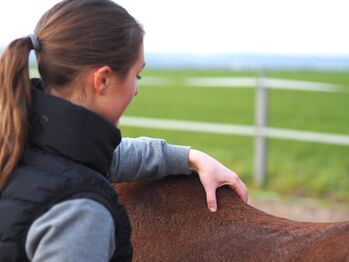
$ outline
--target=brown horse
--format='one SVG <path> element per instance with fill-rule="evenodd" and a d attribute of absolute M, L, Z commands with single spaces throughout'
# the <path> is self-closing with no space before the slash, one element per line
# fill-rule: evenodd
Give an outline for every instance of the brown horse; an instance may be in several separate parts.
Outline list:
<path fill-rule="evenodd" d="M 232 190 L 224 187 L 217 191 L 218 209 L 216 213 L 209 212 L 206 206 L 204 189 L 196 176 L 186 177 L 179 176 L 157 181 L 146 181 L 120 184 L 116 186 L 121 201 L 126 208 L 130 218 L 132 227 L 132 240 L 134 248 L 134 261 L 291 261 L 349 261 L 349 222 L 321 223 L 298 222 L 270 215 L 243 203 Z"/>

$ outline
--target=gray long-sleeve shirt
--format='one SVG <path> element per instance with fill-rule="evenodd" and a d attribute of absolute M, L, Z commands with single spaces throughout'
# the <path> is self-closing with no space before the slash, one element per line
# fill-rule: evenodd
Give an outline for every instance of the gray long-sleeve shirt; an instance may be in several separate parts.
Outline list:
<path fill-rule="evenodd" d="M 112 217 L 108 210 L 101 204 L 92 200 L 86 199 L 79 199 L 65 201 L 58 204 L 53 207 L 33 222 L 28 232 L 25 246 L 27 255 L 30 260 L 35 262 L 50 261 L 83 261 L 87 262 L 98 261 L 108 261 L 114 252 L 115 247 L 114 228 Z M 171 145 L 167 144 L 165 140 L 142 137 L 143 138 L 123 138 L 121 144 L 114 150 L 113 162 L 110 171 L 109 178 L 111 182 L 117 182 L 130 181 L 142 179 L 157 179 L 168 175 L 183 174 L 191 174 L 188 158 L 190 147 Z"/>

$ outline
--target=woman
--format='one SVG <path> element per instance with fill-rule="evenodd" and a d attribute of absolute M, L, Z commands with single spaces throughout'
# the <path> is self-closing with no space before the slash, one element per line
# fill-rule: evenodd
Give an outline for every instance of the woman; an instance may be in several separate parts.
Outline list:
<path fill-rule="evenodd" d="M 193 149 L 166 144 L 163 140 L 144 138 L 122 140 L 119 130 L 115 126 L 129 103 L 137 92 L 137 79 L 144 66 L 143 39 L 143 29 L 126 10 L 109 0 L 67 0 L 59 3 L 45 13 L 36 26 L 35 34 L 13 41 L 3 53 L 0 62 L 0 184 L 1 188 L 0 211 L 0 261 L 130 261 L 132 256 L 132 248 L 129 241 L 130 227 L 127 216 L 109 183 L 144 178 L 156 178 L 171 174 L 190 174 L 194 171 L 198 173 L 206 192 L 208 206 L 211 211 L 216 211 L 215 189 L 227 183 L 238 193 L 243 200 L 247 201 L 247 189 L 235 173 L 204 153 Z M 36 52 L 40 79 L 29 79 L 28 60 L 29 53 L 32 49 Z"/>

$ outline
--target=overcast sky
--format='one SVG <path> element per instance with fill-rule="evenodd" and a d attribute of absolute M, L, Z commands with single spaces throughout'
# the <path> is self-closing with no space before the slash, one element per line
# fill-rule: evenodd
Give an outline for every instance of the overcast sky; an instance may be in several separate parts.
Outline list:
<path fill-rule="evenodd" d="M 171 52 L 220 53 L 224 52 L 235 53 L 307 54 L 334 55 L 349 55 L 349 0 L 209 0 L 120 0 L 116 2 L 123 6 L 143 24 L 146 32 L 145 45 L 146 52 Z M 59 1 L 55 0 L 0 0 L 0 46 L 4 46 L 17 37 L 30 34 L 33 30 L 37 21 L 46 10 Z"/>

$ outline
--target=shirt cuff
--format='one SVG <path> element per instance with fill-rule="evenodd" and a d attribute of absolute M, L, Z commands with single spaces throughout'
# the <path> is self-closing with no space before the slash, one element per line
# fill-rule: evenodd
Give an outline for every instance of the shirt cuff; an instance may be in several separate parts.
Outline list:
<path fill-rule="evenodd" d="M 167 170 L 169 170 L 171 175 L 190 175 L 192 174 L 192 170 L 190 169 L 189 160 L 189 152 L 191 148 L 190 146 L 166 145 L 165 150 L 165 155 L 167 156 L 171 156 L 166 159 L 167 168 L 168 166 Z"/>

